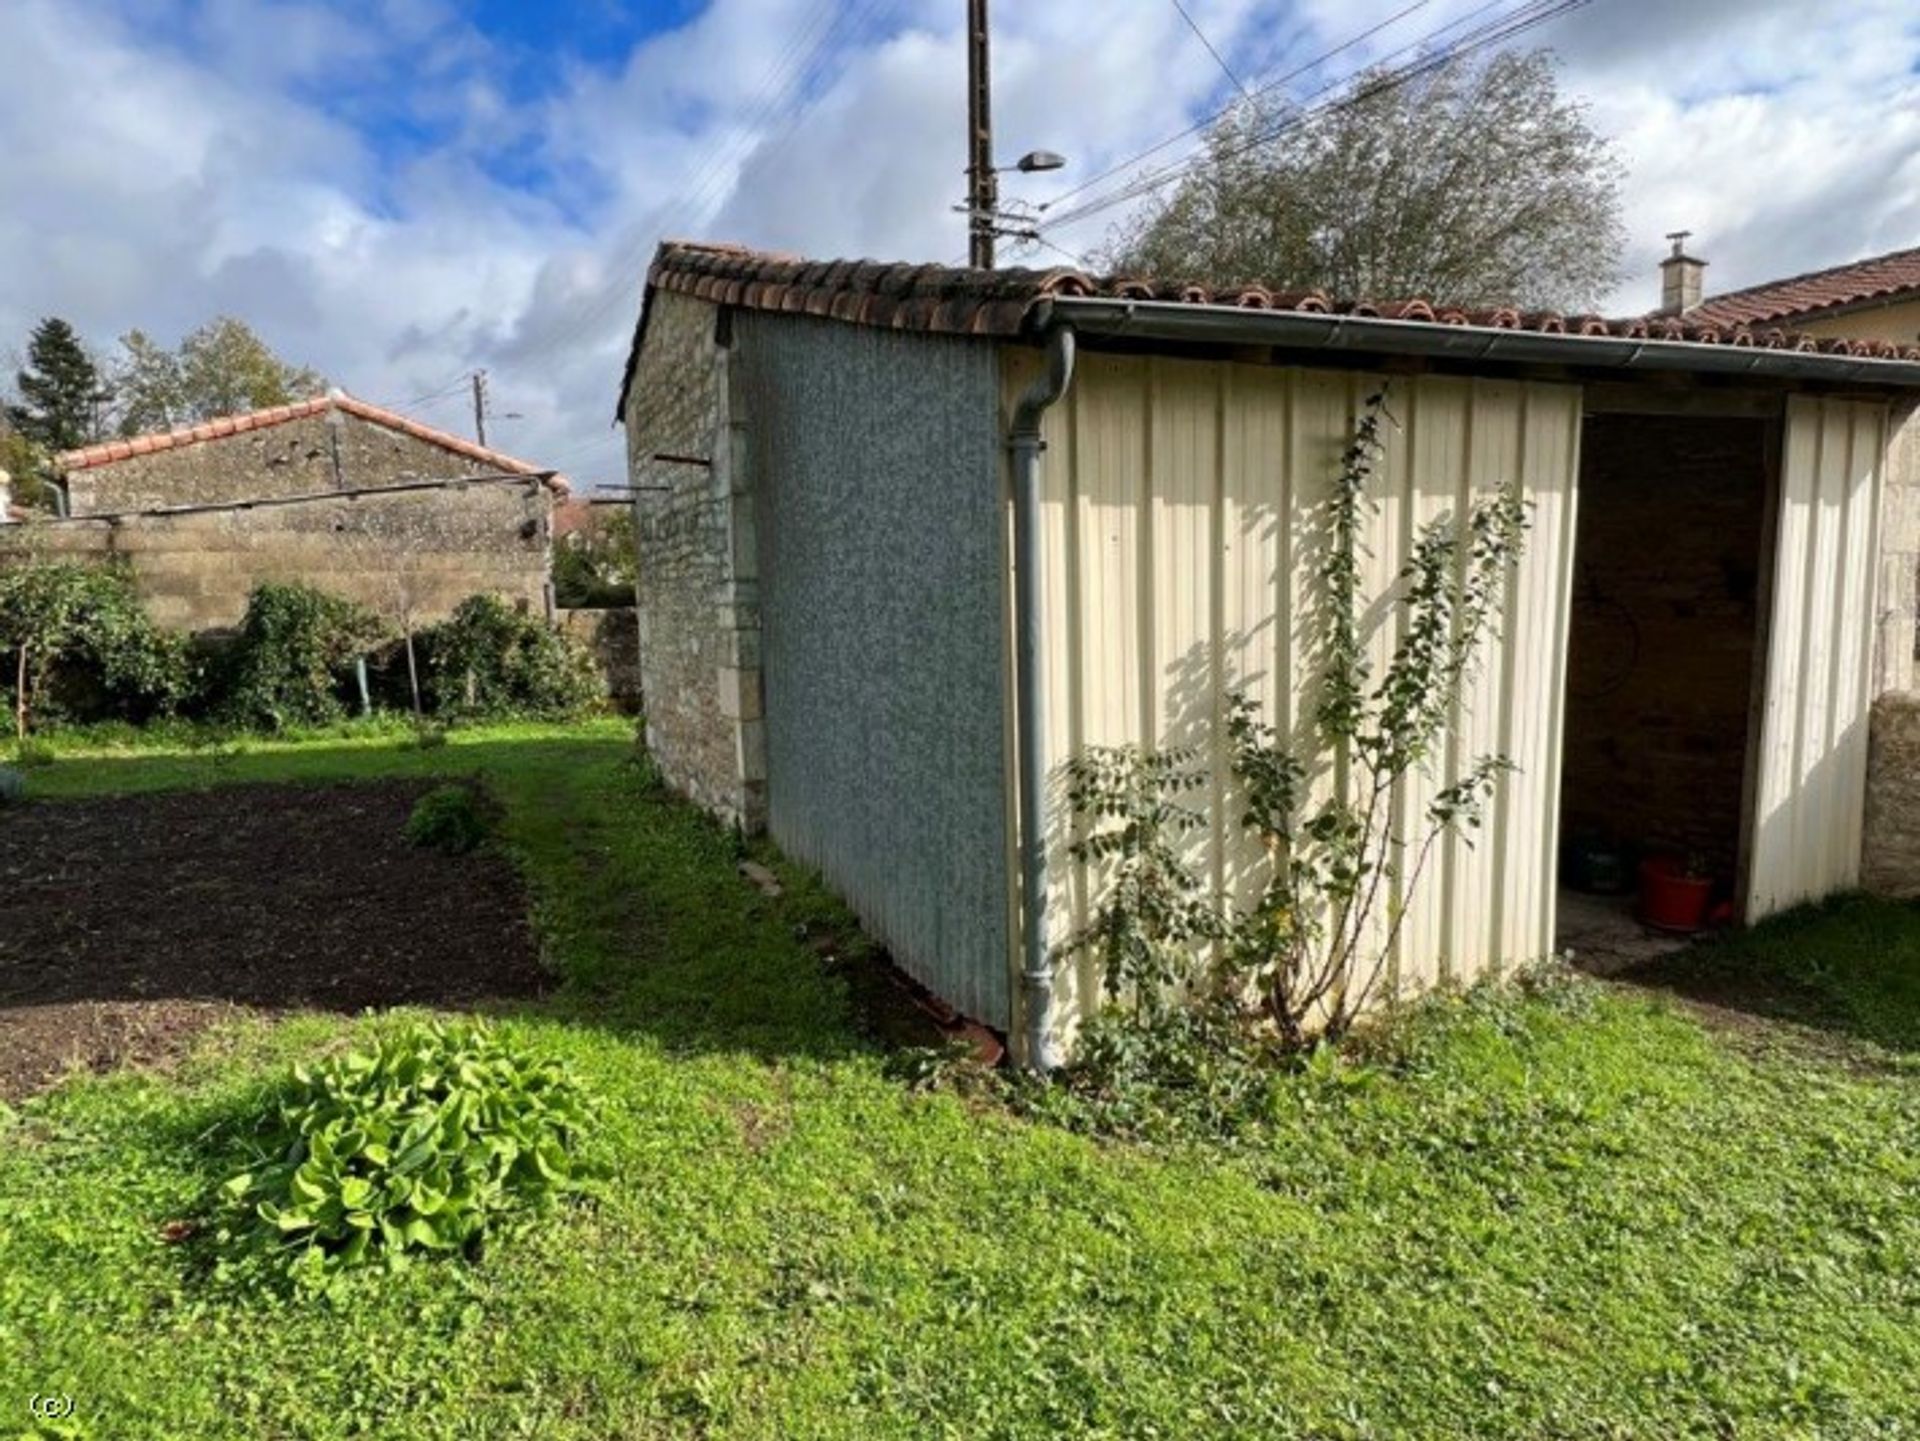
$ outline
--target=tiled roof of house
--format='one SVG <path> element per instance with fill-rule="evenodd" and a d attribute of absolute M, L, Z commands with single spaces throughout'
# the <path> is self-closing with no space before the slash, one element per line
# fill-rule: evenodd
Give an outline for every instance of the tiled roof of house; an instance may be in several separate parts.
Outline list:
<path fill-rule="evenodd" d="M 1721 326 L 1761 324 L 1811 316 L 1826 311 L 1895 297 L 1909 292 L 1920 298 L 1920 246 L 1812 272 L 1709 298 L 1685 314 L 1689 322 Z"/>
<path fill-rule="evenodd" d="M 1419 298 L 1395 301 L 1338 300 L 1319 290 L 1284 290 L 1255 285 L 1211 286 L 1127 276 L 1097 276 L 1075 268 L 980 270 L 928 264 L 812 260 L 725 244 L 668 241 L 661 243 L 647 277 L 647 296 L 629 355 L 619 403 L 623 414 L 652 295 L 657 291 L 685 294 L 727 306 L 825 317 L 885 328 L 959 335 L 1012 336 L 1024 332 L 1030 312 L 1044 300 L 1084 297 L 1169 302 L 1372 318 L 1581 336 L 1680 341 L 1803 351 L 1876 359 L 1920 360 L 1920 349 L 1861 339 L 1812 337 L 1775 327 L 1703 320 L 1697 310 L 1682 318 L 1652 316 L 1619 319 L 1502 307 L 1461 307 Z"/>
<path fill-rule="evenodd" d="M 335 407 L 347 414 L 422 441 L 505 474 L 549 475 L 543 468 L 337 391 L 297 403 L 217 419 L 197 425 L 110 441 L 62 453 L 54 459 L 56 467 L 67 472 L 98 467 L 133 458 L 270 427 L 318 414 Z M 551 474 L 549 484 L 563 493 L 570 488 L 564 477 Z"/>

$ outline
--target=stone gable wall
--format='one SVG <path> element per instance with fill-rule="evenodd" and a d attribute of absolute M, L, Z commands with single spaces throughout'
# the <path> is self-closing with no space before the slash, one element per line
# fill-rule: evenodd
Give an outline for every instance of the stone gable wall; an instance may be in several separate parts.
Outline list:
<path fill-rule="evenodd" d="M 647 699 L 647 741 L 668 783 L 728 822 L 758 831 L 765 819 L 765 760 L 760 698 L 759 622 L 753 517 L 733 401 L 729 350 L 720 342 L 721 315 L 715 306 L 694 298 L 659 291 L 655 296 L 625 413 L 630 478 L 635 486 L 642 688 Z"/>
<path fill-rule="evenodd" d="M 78 516 L 178 505 L 210 504 L 386 485 L 404 481 L 494 474 L 488 465 L 339 410 L 331 410 L 269 427 L 187 445 L 73 472 L 67 480 L 72 515 Z"/>

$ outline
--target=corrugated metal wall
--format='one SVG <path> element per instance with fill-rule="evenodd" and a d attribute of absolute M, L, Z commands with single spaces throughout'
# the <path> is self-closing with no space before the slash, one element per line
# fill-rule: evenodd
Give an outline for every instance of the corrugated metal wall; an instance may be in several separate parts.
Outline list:
<path fill-rule="evenodd" d="M 803 317 L 742 312 L 735 317 L 739 383 L 734 420 L 744 426 L 757 532 L 770 834 L 787 852 L 819 867 L 903 968 L 967 1014 L 1001 1027 L 1010 1025 L 1006 824 L 1001 506 L 995 359 L 988 343 L 905 335 Z"/>
<path fill-rule="evenodd" d="M 1887 410 L 1878 404 L 1792 397 L 1787 405 L 1760 746 L 1755 773 L 1747 914 L 1748 921 L 1858 884 L 1875 616 L 1876 535 L 1887 434 Z"/>
<path fill-rule="evenodd" d="M 1229 686 L 1248 689 L 1284 727 L 1312 706 L 1305 616 L 1314 568 L 1315 519 L 1363 398 L 1382 382 L 1374 375 L 1083 352 L 1072 389 L 1046 416 L 1044 481 L 1046 648 L 1052 936 L 1058 945 L 1086 921 L 1090 879 L 1065 854 L 1072 835 L 1059 770 L 1066 759 L 1088 744 L 1200 745 L 1214 771 L 1213 829 L 1196 841 L 1195 859 L 1223 893 L 1244 894 L 1256 884 L 1245 839 L 1219 798 L 1226 774 L 1219 698 Z M 1417 817 L 1430 795 L 1483 752 L 1505 752 L 1521 769 L 1502 784 L 1483 833 L 1440 846 L 1398 940 L 1395 977 L 1407 989 L 1541 957 L 1552 949 L 1561 713 L 1580 423 L 1580 390 L 1570 386 L 1428 377 L 1396 379 L 1389 391 L 1393 419 L 1375 489 L 1382 504 L 1369 537 L 1369 643 L 1382 664 L 1394 642 L 1395 610 L 1383 600 L 1418 527 L 1518 478 L 1534 505 L 1527 554 L 1509 591 L 1505 632 L 1467 697 L 1445 765 L 1398 798 L 1402 818 Z M 1062 961 L 1059 989 L 1066 1028 L 1098 1002 L 1100 978 L 1091 957 Z M 1038 368 L 1033 352 L 1003 351 L 1001 390 L 1007 406 Z"/>

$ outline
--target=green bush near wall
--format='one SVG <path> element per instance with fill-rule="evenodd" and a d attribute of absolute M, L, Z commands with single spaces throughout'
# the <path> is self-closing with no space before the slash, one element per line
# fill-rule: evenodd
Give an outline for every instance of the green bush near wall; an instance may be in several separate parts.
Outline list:
<path fill-rule="evenodd" d="M 384 626 L 369 608 L 302 584 L 262 584 L 252 591 L 238 636 L 220 668 L 219 695 L 212 710 L 227 722 L 270 730 L 335 722 L 348 714 L 343 692 L 354 661 L 385 639 Z"/>
<path fill-rule="evenodd" d="M 493 595 L 474 595 L 462 603 L 448 620 L 428 631 L 423 641 L 428 663 L 425 684 L 429 709 L 435 714 L 456 717 L 515 715 L 559 718 L 580 713 L 599 700 L 603 688 L 592 659 L 583 648 L 536 617 L 518 611 Z"/>

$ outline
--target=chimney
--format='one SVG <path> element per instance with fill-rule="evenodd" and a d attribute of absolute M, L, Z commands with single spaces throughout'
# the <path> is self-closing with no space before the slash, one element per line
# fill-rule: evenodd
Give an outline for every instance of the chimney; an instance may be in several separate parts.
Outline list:
<path fill-rule="evenodd" d="M 1703 274 L 1707 262 L 1685 254 L 1684 243 L 1692 232 L 1683 230 L 1669 233 L 1666 238 L 1672 242 L 1672 252 L 1659 263 L 1662 275 L 1662 301 L 1658 314 L 1665 316 L 1681 316 L 1700 305 L 1703 297 Z"/>

